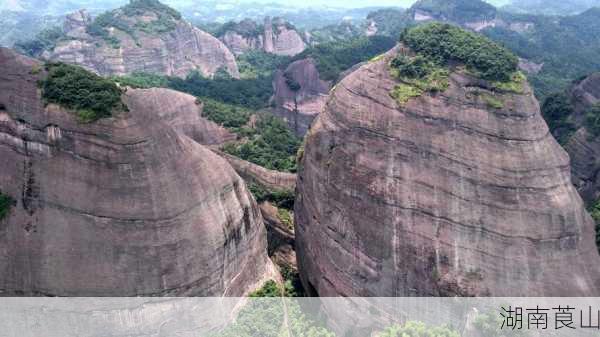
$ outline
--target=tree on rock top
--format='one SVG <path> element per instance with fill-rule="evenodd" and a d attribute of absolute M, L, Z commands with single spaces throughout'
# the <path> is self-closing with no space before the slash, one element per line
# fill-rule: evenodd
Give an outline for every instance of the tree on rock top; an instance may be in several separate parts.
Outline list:
<path fill-rule="evenodd" d="M 507 49 L 493 42 L 485 37 L 449 24 L 435 23 L 425 25 L 406 30 L 401 34 L 400 41 L 417 53 L 422 55 L 441 65 L 454 61 L 465 64 L 470 70 L 476 72 L 481 78 L 494 81 L 510 81 L 512 75 L 517 71 L 518 63 L 518 58 Z"/>

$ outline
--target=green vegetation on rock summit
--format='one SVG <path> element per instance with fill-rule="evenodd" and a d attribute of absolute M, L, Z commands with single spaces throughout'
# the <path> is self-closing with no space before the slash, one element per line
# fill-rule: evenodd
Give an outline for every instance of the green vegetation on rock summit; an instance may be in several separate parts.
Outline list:
<path fill-rule="evenodd" d="M 45 67 L 48 75 L 39 82 L 42 90 L 42 96 L 46 103 L 54 103 L 74 111 L 82 122 L 92 122 L 101 118 L 110 117 L 113 111 L 122 107 L 121 98 L 121 91 L 114 81 L 99 76 L 86 70 L 82 67 L 60 63 L 47 63 Z"/>

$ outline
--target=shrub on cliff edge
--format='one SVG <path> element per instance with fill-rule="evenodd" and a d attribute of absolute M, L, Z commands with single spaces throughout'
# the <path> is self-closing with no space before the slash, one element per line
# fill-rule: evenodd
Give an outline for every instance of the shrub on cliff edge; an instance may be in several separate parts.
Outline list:
<path fill-rule="evenodd" d="M 481 35 L 467 31 L 453 25 L 438 23 L 432 23 L 403 31 L 400 40 L 415 52 L 441 65 L 445 65 L 452 60 L 463 63 L 471 70 L 476 72 L 484 79 L 503 82 L 510 81 L 518 66 L 518 58 L 507 49 Z"/>
<path fill-rule="evenodd" d="M 92 122 L 101 118 L 110 117 L 114 109 L 119 108 L 121 104 L 121 91 L 113 81 L 103 78 L 84 69 L 78 66 L 70 65 L 62 63 L 47 63 L 46 68 L 48 73 L 46 77 L 39 82 L 42 89 L 42 96 L 47 103 L 54 103 L 75 111 L 82 122 Z"/>

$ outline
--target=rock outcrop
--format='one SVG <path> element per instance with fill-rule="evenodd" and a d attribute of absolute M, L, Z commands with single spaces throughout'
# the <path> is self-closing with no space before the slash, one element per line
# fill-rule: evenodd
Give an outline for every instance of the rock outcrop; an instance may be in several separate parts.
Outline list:
<path fill-rule="evenodd" d="M 459 1 L 461 0 L 422 0 L 417 2 L 407 11 L 411 18 L 416 22 L 436 21 L 453 23 L 465 28 L 476 31 L 482 31 L 487 28 L 500 27 L 513 31 L 521 33 L 528 31 L 534 27 L 534 23 L 518 18 L 507 19 L 507 15 L 501 15 L 499 11 L 493 6 L 485 1 L 479 0 Z"/>
<path fill-rule="evenodd" d="M 173 76 L 184 77 L 192 71 L 198 71 L 206 76 L 212 76 L 221 68 L 234 77 L 240 77 L 234 56 L 224 44 L 214 37 L 184 21 L 176 11 L 166 11 L 161 7 L 145 7 L 139 4 L 154 0 L 137 0 L 124 7 L 108 12 L 93 20 L 85 12 L 80 11 L 68 16 L 64 26 L 64 32 L 67 38 L 60 40 L 53 49 L 43 52 L 42 57 L 48 60 L 76 64 L 102 75 L 123 75 L 135 72 L 146 72 Z"/>
<path fill-rule="evenodd" d="M 110 118 L 87 124 L 79 123 L 71 112 L 52 104 L 44 106 L 36 83 L 46 74 L 40 63 L 0 48 L 0 189 L 17 201 L 6 219 L 0 220 L 0 292 L 4 295 L 117 296 L 160 295 L 241 296 L 259 283 L 271 266 L 267 256 L 266 235 L 259 209 L 243 181 L 226 161 L 201 144 L 220 141 L 218 127 L 198 117 L 201 108 L 193 97 L 166 89 L 128 89 L 121 98 L 128 109 Z"/>
<path fill-rule="evenodd" d="M 213 151 L 225 159 L 245 181 L 255 183 L 271 190 L 283 190 L 294 191 L 296 186 L 296 175 L 292 173 L 283 172 L 267 169 L 263 167 L 228 154 L 224 152 L 212 149 Z"/>
<path fill-rule="evenodd" d="M 308 58 L 293 62 L 283 71 L 279 70 L 275 73 L 273 84 L 274 94 L 273 99 L 275 107 L 275 114 L 285 119 L 290 127 L 297 135 L 302 136 L 306 133 L 314 119 L 323 108 L 330 88 L 332 83 L 320 79 L 318 70 L 313 59 Z"/>
<path fill-rule="evenodd" d="M 280 18 L 272 20 L 268 17 L 264 20 L 264 25 L 259 25 L 250 19 L 246 19 L 237 23 L 231 23 L 219 34 L 219 38 L 236 55 L 242 54 L 250 50 L 260 50 L 278 55 L 293 56 L 298 54 L 305 50 L 307 46 L 304 40 L 300 34 L 294 27 L 284 20 Z"/>
<path fill-rule="evenodd" d="M 365 65 L 342 80 L 332 92 L 324 110 L 317 118 L 308 134 L 299 172 L 295 212 L 296 252 L 303 282 L 309 291 L 324 296 L 565 296 L 588 296 L 600 294 L 600 259 L 594 240 L 593 222 L 571 182 L 569 157 L 549 133 L 530 88 L 525 83 L 522 94 L 489 91 L 486 82 L 458 71 L 451 72 L 448 89 L 439 94 L 424 94 L 401 105 L 389 95 L 397 83 L 390 73 L 388 63 L 397 51 L 393 50 L 384 57 Z M 492 108 L 481 97 L 482 93 L 493 95 L 502 105 Z"/>
<path fill-rule="evenodd" d="M 90 14 L 86 10 L 82 9 L 66 16 L 63 25 L 63 31 L 67 37 L 77 39 L 81 38 L 85 38 L 88 36 L 86 32 L 86 27 L 91 24 L 93 20 Z"/>
<path fill-rule="evenodd" d="M 297 263 L 294 245 L 295 245 L 295 236 L 293 230 L 283 223 L 282 222 L 278 215 L 278 208 L 268 202 L 262 202 L 259 206 L 264 219 L 267 230 L 268 236 L 269 255 L 274 263 L 280 266 L 287 266 L 296 271 L 297 271 Z"/>
<path fill-rule="evenodd" d="M 600 104 L 600 73 L 595 73 L 575 84 L 570 88 L 568 93 L 573 109 L 574 115 L 571 117 L 577 130 L 566 143 L 564 147 L 570 156 L 572 165 L 571 171 L 574 184 L 587 204 L 591 205 L 597 201 L 600 197 L 600 137 L 594 137 L 584 126 L 585 114 L 595 105 Z"/>

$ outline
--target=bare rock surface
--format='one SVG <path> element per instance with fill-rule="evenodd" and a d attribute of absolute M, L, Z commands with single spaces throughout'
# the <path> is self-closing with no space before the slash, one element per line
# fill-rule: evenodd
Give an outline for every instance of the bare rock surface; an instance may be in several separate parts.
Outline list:
<path fill-rule="evenodd" d="M 229 163 L 244 180 L 248 182 L 254 182 L 267 188 L 273 190 L 287 190 L 294 191 L 296 186 L 296 174 L 271 170 L 228 154 L 217 150 L 212 150 L 217 154 L 229 162 Z"/>
<path fill-rule="evenodd" d="M 44 73 L 36 61 L 18 55 L 7 49 L 0 50 L 0 189 L 17 201 L 7 218 L 0 221 L 0 292 L 4 295 L 117 296 L 160 295 L 240 296 L 253 288 L 272 267 L 266 255 L 266 235 L 259 209 L 243 181 L 227 162 L 196 141 L 206 141 L 205 137 L 212 134 L 210 125 L 200 119 L 198 106 L 189 96 L 165 89 L 127 90 L 122 97 L 129 111 L 89 124 L 80 124 L 72 114 L 55 105 L 44 107 L 36 83 Z"/>
<path fill-rule="evenodd" d="M 108 38 L 90 34 L 91 19 L 87 13 L 79 11 L 68 16 L 64 26 L 65 34 L 70 38 L 58 42 L 54 49 L 44 52 L 42 57 L 48 60 L 65 62 L 80 65 L 101 75 L 122 75 L 138 72 L 154 73 L 173 76 L 184 77 L 192 71 L 198 71 L 205 76 L 212 76 L 221 68 L 234 77 L 240 77 L 234 56 L 221 41 L 180 18 L 173 18 L 173 29 L 152 31 L 152 25 L 160 25 L 159 17 L 151 11 L 131 16 L 127 15 L 123 9 L 115 9 L 115 17 L 127 28 L 107 27 Z M 114 44 L 109 41 L 114 38 L 118 43 Z"/>
<path fill-rule="evenodd" d="M 238 23 L 233 25 L 222 33 L 219 38 L 234 54 L 239 55 L 251 50 L 260 50 L 269 53 L 286 56 L 293 56 L 299 54 L 307 48 L 307 45 L 298 31 L 284 20 L 279 18 L 272 20 L 268 17 L 266 17 L 262 26 L 249 19 L 242 20 Z"/>
<path fill-rule="evenodd" d="M 259 206 L 264 219 L 268 235 L 269 255 L 275 264 L 279 265 L 288 266 L 293 269 L 297 270 L 296 256 L 294 247 L 295 243 L 295 237 L 294 232 L 279 219 L 277 207 L 268 202 L 262 202 Z"/>
<path fill-rule="evenodd" d="M 594 240 L 593 222 L 571 182 L 569 157 L 550 134 L 539 112 L 539 105 L 527 84 L 523 94 L 487 92 L 481 80 L 456 72 L 451 74 L 448 90 L 438 94 L 425 94 L 401 106 L 389 94 L 397 83 L 390 75 L 387 63 L 393 55 L 392 50 L 386 57 L 365 65 L 342 80 L 332 92 L 325 109 L 316 119 L 307 137 L 303 159 L 299 170 L 295 214 L 296 249 L 301 276 L 306 289 L 321 296 L 588 296 L 600 294 L 600 259 Z M 491 109 L 473 90 L 484 91 L 502 101 L 502 108 Z"/>
<path fill-rule="evenodd" d="M 569 95 L 574 108 L 574 114 L 573 119 L 578 130 L 568 141 L 565 145 L 565 149 L 571 157 L 573 182 L 588 205 L 595 203 L 600 197 L 600 139 L 594 136 L 585 128 L 583 124 L 586 112 L 593 106 L 600 103 L 600 73 L 594 73 L 571 87 L 569 91 Z"/>
<path fill-rule="evenodd" d="M 278 70 L 275 74 L 273 81 L 273 85 L 274 91 L 273 100 L 275 104 L 275 114 L 285 119 L 290 127 L 297 135 L 302 136 L 306 133 L 315 117 L 323 110 L 332 82 L 321 80 L 315 62 L 311 57 L 293 62 L 283 71 Z M 289 80 L 299 84 L 299 90 L 294 90 L 290 87 Z"/>

